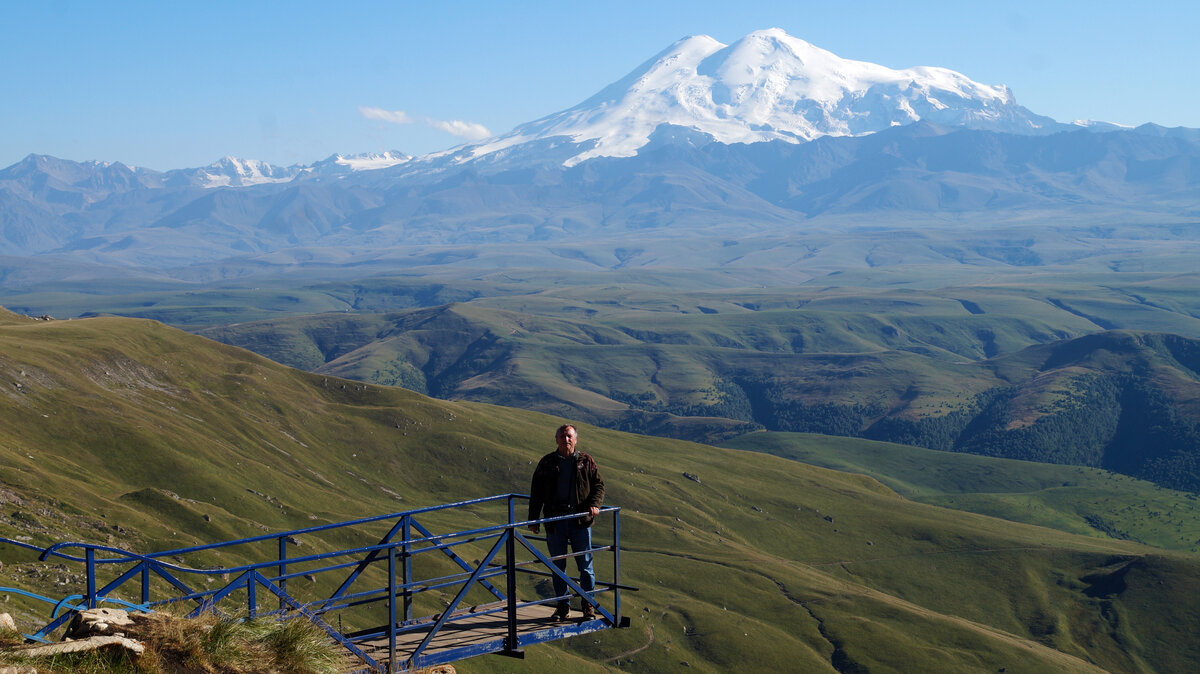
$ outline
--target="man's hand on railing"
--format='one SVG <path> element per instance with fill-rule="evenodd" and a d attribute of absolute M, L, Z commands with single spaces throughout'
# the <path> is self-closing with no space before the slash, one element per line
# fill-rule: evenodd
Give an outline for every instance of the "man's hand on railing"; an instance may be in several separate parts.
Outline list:
<path fill-rule="evenodd" d="M 589 515 L 594 518 L 597 517 L 600 512 L 601 508 L 597 506 L 591 506 L 588 510 Z M 539 534 L 541 529 L 540 524 L 536 523 L 528 524 L 528 529 L 535 534 Z"/>

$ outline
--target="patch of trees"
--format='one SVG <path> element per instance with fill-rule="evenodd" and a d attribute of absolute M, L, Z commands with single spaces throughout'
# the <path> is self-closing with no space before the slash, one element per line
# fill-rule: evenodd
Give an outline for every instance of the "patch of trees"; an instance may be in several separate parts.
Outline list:
<path fill-rule="evenodd" d="M 752 411 L 752 418 L 769 430 L 777 431 L 818 433 L 830 435 L 859 437 L 870 419 L 879 417 L 887 411 L 880 404 L 866 405 L 861 404 L 841 405 L 833 403 L 803 404 L 788 396 L 786 381 L 740 379 L 736 382 L 744 392 Z"/>
<path fill-rule="evenodd" d="M 886 410 L 877 405 L 802 404 L 787 396 L 786 382 L 763 380 L 738 380 L 752 411 L 752 420 L 773 431 L 809 432 L 865 438 L 936 449 L 1039 462 L 1097 467 L 1152 481 L 1165 487 L 1200 492 L 1200 423 L 1184 415 L 1171 397 L 1149 380 L 1134 374 L 1092 376 L 1076 380 L 1071 391 L 1054 407 L 1037 415 L 1031 424 L 1011 424 L 1032 411 L 1018 407 L 1018 388 L 999 388 L 978 395 L 960 409 L 941 416 L 910 419 L 886 416 Z M 1182 361 L 1190 362 L 1193 354 L 1177 348 Z"/>
<path fill-rule="evenodd" d="M 691 419 L 686 423 L 680 423 L 680 418 L 661 412 L 649 412 L 638 410 L 631 410 L 605 422 L 605 426 L 616 430 L 674 438 L 709 444 L 717 444 L 751 432 L 763 430 L 761 425 L 752 422 L 732 423 L 715 418 L 699 419 Z"/>
<path fill-rule="evenodd" d="M 1200 340 L 1189 339 L 1176 335 L 1164 334 L 1155 336 L 1162 342 L 1162 349 L 1181 366 L 1195 376 L 1200 377 Z"/>
<path fill-rule="evenodd" d="M 425 395 L 429 395 L 425 374 L 407 361 L 396 359 L 388 362 L 382 369 L 375 370 L 368 379 L 372 382 L 381 385 L 402 387 Z"/>
<path fill-rule="evenodd" d="M 1114 378 L 1099 377 L 1077 383 L 1076 390 L 1069 401 L 1048 414 L 1041 415 L 1032 424 L 1015 428 L 1007 428 L 1014 414 L 1028 411 L 1013 409 L 1014 390 L 996 396 L 967 427 L 954 444 L 953 450 L 976 454 L 1049 463 L 1103 467 L 1105 448 L 1115 431 L 1120 409 L 1121 382 Z"/>
<path fill-rule="evenodd" d="M 672 403 L 668 404 L 659 401 L 653 393 L 626 394 L 622 392 L 610 392 L 609 397 L 640 411 L 688 417 L 719 417 L 744 421 L 753 421 L 753 410 L 749 399 L 744 390 L 735 383 L 722 379 L 717 379 L 712 388 L 700 392 L 707 402 Z"/>
<path fill-rule="evenodd" d="M 865 429 L 861 436 L 870 439 L 918 446 L 945 451 L 955 451 L 960 438 L 971 434 L 971 429 L 987 423 L 988 411 L 997 416 L 1000 402 L 1010 400 L 1015 393 L 1015 389 L 996 389 L 977 395 L 964 406 L 945 415 L 915 419 L 884 417 Z"/>
<path fill-rule="evenodd" d="M 1200 492 L 1200 424 L 1185 417 L 1171 399 L 1163 391 L 1153 388 L 1145 381 L 1133 381 L 1123 392 L 1121 413 L 1113 439 L 1106 451 L 1105 468 L 1143 478 L 1167 487 Z"/>

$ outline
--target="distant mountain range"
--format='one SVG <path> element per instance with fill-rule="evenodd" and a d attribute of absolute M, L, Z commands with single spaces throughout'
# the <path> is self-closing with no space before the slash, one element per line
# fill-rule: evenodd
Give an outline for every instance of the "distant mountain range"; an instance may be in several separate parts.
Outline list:
<path fill-rule="evenodd" d="M 1020 107 L 1007 87 L 980 84 L 950 70 L 926 67 L 899 70 L 843 59 L 775 29 L 753 33 L 729 46 L 703 36 L 680 41 L 580 105 L 518 127 L 507 134 L 448 151 L 414 158 L 399 152 L 332 157 L 309 166 L 283 167 L 228 157 L 206 167 L 157 172 L 112 162 L 75 162 L 36 154 L 0 172 L 0 248 L 8 257 L 55 256 L 73 264 L 174 270 L 224 260 L 254 260 L 283 265 L 360 261 L 385 252 L 459 246 L 454 259 L 480 258 L 480 246 L 612 240 L 677 241 L 682 237 L 720 242 L 757 236 L 785 236 L 888 214 L 890 223 L 942 223 L 970 229 L 1011 222 L 1188 224 L 1200 217 L 1200 130 L 1146 125 L 1131 129 L 1103 123 L 1064 125 Z M 654 264 L 654 254 L 630 264 Z"/>

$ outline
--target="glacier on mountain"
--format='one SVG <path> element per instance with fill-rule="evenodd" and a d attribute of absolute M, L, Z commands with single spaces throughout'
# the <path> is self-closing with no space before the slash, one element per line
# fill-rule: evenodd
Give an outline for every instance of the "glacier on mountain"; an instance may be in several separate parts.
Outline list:
<path fill-rule="evenodd" d="M 227 156 L 205 167 L 168 171 L 167 175 L 186 182 L 206 188 L 229 187 L 242 187 L 263 184 L 289 182 L 301 172 L 300 166 L 280 167 L 258 160 L 243 159 L 231 156 Z"/>
<path fill-rule="evenodd" d="M 318 172 L 338 173 L 347 171 L 352 172 L 381 169 L 405 163 L 411 160 L 413 156 L 397 151 L 388 151 L 377 153 L 366 153 L 350 155 L 336 154 L 314 165 L 311 170 Z"/>
<path fill-rule="evenodd" d="M 667 124 L 697 131 L 725 144 L 782 140 L 795 143 L 826 136 L 863 135 L 922 120 L 943 125 L 1022 134 L 1044 134 L 1062 129 L 1052 118 L 1037 115 L 1018 105 L 1007 87 L 980 84 L 955 71 L 936 67 L 918 67 L 896 70 L 872 63 L 844 59 L 775 28 L 753 32 L 729 46 L 705 35 L 682 39 L 621 79 L 575 107 L 520 126 L 506 134 L 465 149 L 463 161 L 543 138 L 565 137 L 582 146 L 581 151 L 567 160 L 567 166 L 598 156 L 634 156 L 659 126 Z"/>

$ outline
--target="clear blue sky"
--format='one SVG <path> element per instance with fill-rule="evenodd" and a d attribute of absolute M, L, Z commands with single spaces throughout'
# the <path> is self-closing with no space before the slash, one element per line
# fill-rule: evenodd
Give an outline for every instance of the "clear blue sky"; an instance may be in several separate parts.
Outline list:
<path fill-rule="evenodd" d="M 703 33 L 729 44 L 751 31 L 775 26 L 843 57 L 899 68 L 924 65 L 948 67 L 986 84 L 1007 84 L 1026 108 L 1062 121 L 1087 118 L 1124 123 L 1200 127 L 1200 10 L 1194 2 L 1032 2 L 805 2 L 608 0 L 602 3 L 511 1 L 269 2 L 264 1 L 110 2 L 0 0 L 0 167 L 36 152 L 76 160 L 112 160 L 161 170 L 205 165 L 227 154 L 281 164 L 310 163 L 333 154 L 394 149 L 419 154 L 458 145 L 464 139 L 445 130 L 447 121 L 496 133 L 578 103 L 682 37 Z M 411 123 L 395 124 L 368 110 L 403 111 Z"/>

